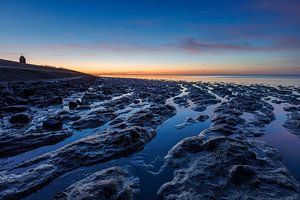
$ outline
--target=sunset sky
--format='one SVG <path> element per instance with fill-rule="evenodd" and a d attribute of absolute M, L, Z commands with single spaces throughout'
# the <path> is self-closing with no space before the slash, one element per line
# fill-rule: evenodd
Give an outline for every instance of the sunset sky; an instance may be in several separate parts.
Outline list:
<path fill-rule="evenodd" d="M 291 0 L 240 1 L 234 0 L 211 1 L 191 0 L 121 0 L 117 1 L 111 0 L 102 1 L 92 0 L 79 1 L 73 0 L 42 0 L 0 0 L 0 58 L 4 59 L 17 60 L 22 52 L 30 63 L 64 67 L 90 73 L 108 74 L 112 73 L 167 74 L 300 74 L 300 0 Z"/>

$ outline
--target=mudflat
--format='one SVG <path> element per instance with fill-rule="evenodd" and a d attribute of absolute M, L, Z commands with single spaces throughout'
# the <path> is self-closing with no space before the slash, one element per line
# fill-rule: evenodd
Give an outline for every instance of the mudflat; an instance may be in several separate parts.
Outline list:
<path fill-rule="evenodd" d="M 289 170 L 283 157 L 277 149 L 260 138 L 266 134 L 266 128 L 277 119 L 276 105 L 284 105 L 283 113 L 287 116 L 281 126 L 295 136 L 299 136 L 300 87 L 290 86 L 243 85 L 229 83 L 213 83 L 135 79 L 82 77 L 81 78 L 52 81 L 9 82 L 0 84 L 0 199 L 133 199 L 252 199 L 299 199 L 299 179 Z"/>

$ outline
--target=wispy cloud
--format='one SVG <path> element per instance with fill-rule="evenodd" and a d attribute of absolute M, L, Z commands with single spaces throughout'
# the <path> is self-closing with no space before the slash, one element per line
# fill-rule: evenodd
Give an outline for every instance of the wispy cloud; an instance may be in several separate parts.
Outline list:
<path fill-rule="evenodd" d="M 147 54 L 169 52 L 195 53 L 214 52 L 241 51 L 268 51 L 291 50 L 293 49 L 300 50 L 300 38 L 292 36 L 272 36 L 266 37 L 262 35 L 251 36 L 243 32 L 229 32 L 227 38 L 209 38 L 205 39 L 194 37 L 179 38 L 171 42 L 161 43 L 150 45 L 146 43 L 128 43 L 124 42 L 114 43 L 96 41 L 59 44 L 53 44 L 29 46 L 22 46 L 21 50 L 27 51 L 31 51 L 31 50 L 43 52 L 57 52 L 52 55 L 61 56 L 68 52 L 81 52 L 89 56 L 96 56 L 103 52 L 113 53 L 117 55 Z M 8 48 L 13 50 L 17 46 L 12 46 Z"/>
<path fill-rule="evenodd" d="M 194 53 L 212 51 L 252 51 L 269 51 L 284 50 L 294 48 L 300 48 L 299 42 L 299 38 L 282 38 L 279 40 L 275 40 L 269 43 L 270 44 L 258 45 L 252 45 L 251 43 L 243 42 L 245 43 L 226 42 L 228 43 L 217 41 L 205 41 L 197 39 L 192 37 L 188 37 L 181 40 L 175 43 L 171 43 L 163 45 L 169 48 L 176 48 L 185 51 Z"/>
<path fill-rule="evenodd" d="M 245 46 L 232 44 L 228 44 L 213 42 L 209 42 L 198 40 L 192 37 L 188 37 L 188 38 L 183 39 L 175 43 L 174 43 L 165 44 L 165 46 L 171 48 L 175 48 L 186 51 L 193 52 L 202 52 L 214 50 L 240 50 L 249 49 L 249 46 Z"/>

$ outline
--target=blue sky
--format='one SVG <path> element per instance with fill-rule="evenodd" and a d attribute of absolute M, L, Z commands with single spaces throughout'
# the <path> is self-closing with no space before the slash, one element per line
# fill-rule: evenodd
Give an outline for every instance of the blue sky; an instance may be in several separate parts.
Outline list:
<path fill-rule="evenodd" d="M 123 0 L 115 1 L 111 0 L 103 1 L 90 0 L 82 1 L 50 0 L 52 1 L 26 0 L 8 1 L 0 0 L 0 58 L 16 60 L 22 52 L 31 63 L 52 65 L 65 67 L 92 73 L 192 73 L 203 74 L 237 73 L 300 74 L 300 1 L 294 0 L 268 1 L 264 0 L 242 1 L 211 1 L 191 0 L 137 1 Z"/>

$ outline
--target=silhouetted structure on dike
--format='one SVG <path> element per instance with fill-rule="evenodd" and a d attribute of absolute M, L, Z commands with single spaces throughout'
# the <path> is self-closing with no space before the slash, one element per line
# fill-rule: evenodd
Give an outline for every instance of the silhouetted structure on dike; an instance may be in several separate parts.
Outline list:
<path fill-rule="evenodd" d="M 26 58 L 22 55 L 21 57 L 20 55 L 19 62 L 22 63 L 26 64 Z"/>

